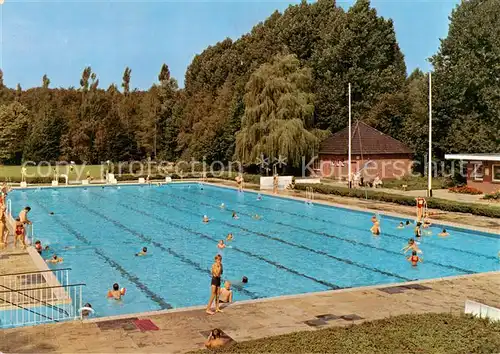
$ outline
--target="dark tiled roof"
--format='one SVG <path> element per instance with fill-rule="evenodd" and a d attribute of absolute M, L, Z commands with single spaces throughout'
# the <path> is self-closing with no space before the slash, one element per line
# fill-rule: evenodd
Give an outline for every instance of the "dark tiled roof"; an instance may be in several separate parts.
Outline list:
<path fill-rule="evenodd" d="M 362 154 L 366 155 L 377 154 L 412 154 L 413 152 L 403 143 L 389 136 L 362 122 L 358 121 L 352 125 L 352 154 Z M 348 155 L 348 126 L 328 138 L 321 143 L 319 151 L 320 154 Z"/>

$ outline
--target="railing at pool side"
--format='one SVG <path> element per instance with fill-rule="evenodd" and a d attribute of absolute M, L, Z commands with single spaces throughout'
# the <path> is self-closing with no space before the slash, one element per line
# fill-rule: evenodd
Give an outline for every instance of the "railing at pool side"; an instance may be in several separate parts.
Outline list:
<path fill-rule="evenodd" d="M 77 319 L 81 317 L 80 310 L 82 306 L 82 295 L 84 284 L 68 284 L 69 278 L 69 268 L 65 269 L 40 271 L 35 272 L 15 273 L 0 275 L 0 328 L 6 328 Z"/>

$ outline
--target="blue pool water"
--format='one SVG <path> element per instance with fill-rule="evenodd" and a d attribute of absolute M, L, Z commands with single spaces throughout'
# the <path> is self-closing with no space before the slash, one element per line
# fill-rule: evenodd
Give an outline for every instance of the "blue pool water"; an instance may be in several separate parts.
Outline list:
<path fill-rule="evenodd" d="M 414 269 L 402 254 L 401 249 L 413 235 L 413 227 L 397 230 L 398 219 L 381 215 L 382 236 L 374 237 L 370 234 L 371 214 L 352 210 L 318 205 L 311 206 L 299 201 L 265 196 L 259 202 L 253 192 L 238 193 L 234 190 L 196 184 L 171 184 L 162 186 L 135 186 L 17 190 L 9 194 L 15 211 L 29 204 L 32 208 L 30 216 L 35 225 L 36 237 L 53 250 L 43 257 L 48 258 L 55 252 L 64 259 L 64 263 L 53 267 L 72 268 L 70 277 L 73 283 L 86 283 L 83 302 L 90 302 L 99 316 L 103 316 L 206 304 L 210 289 L 210 267 L 214 257 L 219 251 L 216 244 L 230 232 L 235 236 L 230 248 L 220 251 L 223 257 L 224 279 L 235 281 L 247 275 L 249 283 L 234 290 L 234 300 L 242 300 L 378 284 L 382 284 L 498 270 L 500 265 L 497 255 L 500 245 L 500 236 L 451 228 L 449 238 L 436 237 L 439 227 L 431 227 L 434 236 L 424 236 L 420 245 L 424 262 Z M 108 300 L 105 295 L 115 281 L 128 289 L 123 301 Z M 134 256 L 145 245 L 150 253 L 145 257 Z M 204 213 L 213 220 L 207 224 L 201 222 Z M 238 221 L 231 218 L 233 209 L 240 215 Z M 261 214 L 262 220 L 253 220 L 253 214 Z M 218 207 L 225 202 L 226 210 Z"/>

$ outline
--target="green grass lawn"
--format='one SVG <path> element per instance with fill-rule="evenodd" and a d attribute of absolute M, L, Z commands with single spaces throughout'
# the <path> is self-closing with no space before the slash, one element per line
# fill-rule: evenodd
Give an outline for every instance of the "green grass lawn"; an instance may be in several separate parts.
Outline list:
<path fill-rule="evenodd" d="M 85 166 L 81 165 L 75 165 L 73 170 L 71 173 L 69 165 L 67 166 L 56 166 L 59 175 L 63 174 L 67 174 L 70 180 L 77 180 L 79 172 L 81 180 L 86 178 L 87 171 L 90 171 L 91 175 L 94 179 L 101 179 L 101 169 L 105 167 L 98 165 L 89 165 Z M 0 166 L 0 182 L 6 181 L 19 182 L 21 179 L 21 166 Z M 53 177 L 53 167 L 45 166 L 27 166 L 27 176 L 30 176 L 38 178 L 44 177 L 51 178 Z"/>
<path fill-rule="evenodd" d="M 335 353 L 341 354 L 360 353 L 372 354 L 377 353 L 442 353 L 450 354 L 481 353 L 500 353 L 500 322 L 495 323 L 467 316 L 456 316 L 449 314 L 422 314 L 420 315 L 404 315 L 376 321 L 345 327 L 337 327 L 313 331 L 301 332 L 238 343 L 229 346 L 216 351 L 223 353 Z"/>

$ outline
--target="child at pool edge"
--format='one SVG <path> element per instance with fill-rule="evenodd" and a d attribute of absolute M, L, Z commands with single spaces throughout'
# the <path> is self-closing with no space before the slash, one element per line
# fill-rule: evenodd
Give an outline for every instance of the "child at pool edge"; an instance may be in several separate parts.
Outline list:
<path fill-rule="evenodd" d="M 411 262 L 413 267 L 416 267 L 418 263 L 419 262 L 423 262 L 423 260 L 422 258 L 418 256 L 416 251 L 412 251 L 412 255 L 408 257 L 407 256 L 407 260 Z"/>
<path fill-rule="evenodd" d="M 147 247 L 143 247 L 141 251 L 140 252 L 135 254 L 135 256 L 143 256 L 147 255 Z"/>
<path fill-rule="evenodd" d="M 233 293 L 231 289 L 231 284 L 229 281 L 225 281 L 224 286 L 224 287 L 219 289 L 219 301 L 222 303 L 232 303 L 233 299 Z"/>
<path fill-rule="evenodd" d="M 23 249 L 27 248 L 25 240 L 25 229 L 23 221 L 22 223 L 19 217 L 16 220 L 15 238 L 14 247 L 17 247 L 18 242 L 20 241 Z"/>

